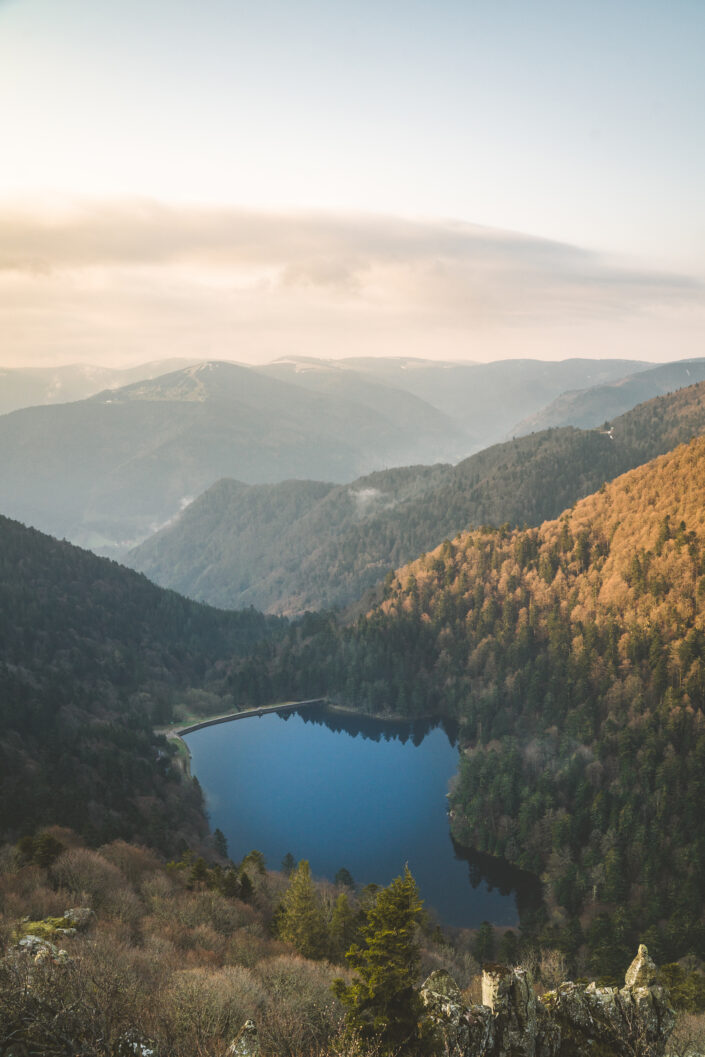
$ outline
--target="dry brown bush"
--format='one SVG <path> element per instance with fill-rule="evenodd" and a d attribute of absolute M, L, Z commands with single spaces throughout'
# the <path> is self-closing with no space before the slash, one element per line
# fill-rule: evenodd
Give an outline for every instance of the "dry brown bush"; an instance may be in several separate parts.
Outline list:
<path fill-rule="evenodd" d="M 421 953 L 420 978 L 424 979 L 433 971 L 439 969 L 445 969 L 453 978 L 462 990 L 468 986 L 475 975 L 479 974 L 480 968 L 477 961 L 469 950 L 457 949 L 448 946 L 438 947 L 422 946 Z"/>
<path fill-rule="evenodd" d="M 50 874 L 55 883 L 65 888 L 74 902 L 87 903 L 96 911 L 102 909 L 111 895 L 118 891 L 127 887 L 127 880 L 118 868 L 106 860 L 98 853 L 85 848 L 75 848 L 62 853 L 50 869 Z"/>
<path fill-rule="evenodd" d="M 185 970 L 174 974 L 166 990 L 160 997 L 160 1002 L 152 1020 L 154 1033 L 166 1046 L 168 1052 L 176 1057 L 222 1053 L 228 1041 L 235 1036 L 246 1019 L 252 1016 L 258 1019 L 258 1012 L 264 1006 L 265 996 L 262 987 L 249 970 L 239 967 L 231 967 L 215 972 L 201 968 Z"/>
<path fill-rule="evenodd" d="M 9 918 L 28 916 L 33 920 L 51 916 L 60 916 L 67 907 L 66 892 L 58 891 L 47 884 L 47 871 L 37 866 L 27 866 L 13 872 L 0 875 L 0 910 Z"/>
<path fill-rule="evenodd" d="M 77 941 L 73 948 L 69 963 L 54 965 L 50 961 L 37 966 L 27 955 L 12 952 L 0 962 L 0 1053 L 11 1036 L 18 1042 L 17 1053 L 65 1056 L 78 1052 L 102 1057 L 114 1054 L 125 1032 L 133 1030 L 147 1014 L 146 996 L 154 989 L 155 967 L 129 946 L 100 935 L 90 942 Z"/>
<path fill-rule="evenodd" d="M 564 953 L 556 949 L 544 949 L 541 953 L 539 965 L 539 978 L 542 985 L 549 990 L 555 988 L 569 977 L 567 962 Z"/>
<path fill-rule="evenodd" d="M 151 874 L 147 874 L 142 880 L 139 887 L 141 896 L 151 913 L 156 916 L 171 916 L 176 892 L 180 890 L 177 880 L 171 877 L 164 870 Z"/>
<path fill-rule="evenodd" d="M 77 848 L 86 846 L 83 838 L 73 830 L 67 827 L 63 827 L 58 825 L 50 825 L 39 830 L 36 836 L 47 834 L 60 843 L 67 849 Z"/>
<path fill-rule="evenodd" d="M 0 849 L 0 878 L 9 873 L 10 874 L 14 873 L 17 867 L 17 855 L 13 846 L 9 845 L 3 845 Z"/>
<path fill-rule="evenodd" d="M 267 1004 L 259 1028 L 263 1051 L 272 1057 L 298 1057 L 302 1054 L 323 1050 L 337 1031 L 342 1017 L 342 1008 L 331 992 L 332 979 L 340 974 L 340 968 L 319 962 L 311 962 L 297 955 L 281 955 L 259 965 L 255 971 L 267 994 Z"/>
<path fill-rule="evenodd" d="M 130 887 L 107 892 L 102 907 L 102 914 L 120 921 L 136 935 L 139 926 L 144 914 L 144 906 L 138 895 Z"/>
<path fill-rule="evenodd" d="M 257 934 L 253 934 L 249 929 L 239 930 L 231 936 L 228 942 L 225 958 L 227 964 L 244 966 L 252 968 L 267 958 L 271 958 L 281 954 L 288 953 L 289 949 L 282 941 L 267 938 Z"/>
<path fill-rule="evenodd" d="M 188 942 L 188 953 L 193 956 L 189 959 L 192 964 L 212 965 L 223 966 L 228 939 L 208 924 L 197 926 L 190 931 Z"/>
<path fill-rule="evenodd" d="M 163 868 L 158 856 L 151 850 L 141 846 L 132 845 L 122 840 L 116 840 L 100 848 L 99 853 L 104 859 L 118 867 L 132 885 L 138 886 L 145 877 L 153 874 Z"/>
<path fill-rule="evenodd" d="M 675 1027 L 667 1045 L 667 1052 L 674 1057 L 701 1057 L 705 1052 L 705 1014 L 698 1014 L 681 1012 L 677 1014 Z"/>
<path fill-rule="evenodd" d="M 214 891 L 207 890 L 184 894 L 180 900 L 176 909 L 176 917 L 180 924 L 190 927 L 201 925 L 210 925 L 224 936 L 229 936 L 242 927 L 261 928 L 257 915 L 248 905 L 237 900 L 229 899 Z"/>

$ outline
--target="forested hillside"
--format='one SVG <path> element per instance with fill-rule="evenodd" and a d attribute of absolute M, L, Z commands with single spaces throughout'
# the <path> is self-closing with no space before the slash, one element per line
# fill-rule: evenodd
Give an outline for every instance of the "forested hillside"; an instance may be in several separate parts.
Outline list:
<path fill-rule="evenodd" d="M 191 504 L 173 524 L 128 554 L 125 561 L 163 586 L 170 586 L 190 597 L 233 608 L 250 605 L 272 612 L 295 613 L 344 604 L 358 597 L 392 568 L 425 548 L 410 545 L 400 534 L 404 513 L 435 486 L 445 481 L 453 468 L 444 465 L 418 466 L 379 471 L 342 486 L 306 481 L 289 481 L 274 485 L 251 486 L 224 478 Z M 427 525 L 423 537 L 434 531 Z"/>
<path fill-rule="evenodd" d="M 538 525 L 619 474 L 705 431 L 705 382 L 643 404 L 614 421 L 611 431 L 549 430 L 490 448 L 453 466 L 409 467 L 378 472 L 341 487 L 294 480 L 271 486 L 249 486 L 235 481 L 221 480 L 187 508 L 175 522 L 130 553 L 127 561 L 160 584 L 213 604 L 236 608 L 248 604 L 273 612 L 293 613 L 350 604 L 382 579 L 386 573 L 474 524 Z"/>
<path fill-rule="evenodd" d="M 700 359 L 660 365 L 646 369 L 641 367 L 637 373 L 627 374 L 623 377 L 586 388 L 575 389 L 563 393 L 534 415 L 528 417 L 514 427 L 512 432 L 518 435 L 549 428 L 571 425 L 583 428 L 596 427 L 606 420 L 621 415 L 639 403 L 701 381 L 705 378 L 705 360 Z"/>
<path fill-rule="evenodd" d="M 705 439 L 699 439 L 617 479 L 560 517 L 535 529 L 486 528 L 463 534 L 400 570 L 388 583 L 386 600 L 352 627 L 341 629 L 320 617 L 296 628 L 297 643 L 283 655 L 271 687 L 299 682 L 310 692 L 335 691 L 340 699 L 370 710 L 416 715 L 432 710 L 459 719 L 466 748 L 452 798 L 454 834 L 463 843 L 504 857 L 545 877 L 554 909 L 553 923 L 562 943 L 574 948 L 586 938 L 596 963 L 607 967 L 640 937 L 662 958 L 678 957 L 690 949 L 705 954 L 705 704 Z M 236 684 L 243 698 L 262 691 L 245 665 Z"/>
<path fill-rule="evenodd" d="M 169 719 L 174 702 L 190 691 L 208 690 L 218 698 L 223 695 L 228 662 L 263 637 L 277 633 L 278 622 L 254 612 L 225 613 L 197 604 L 154 586 L 139 574 L 0 517 L 0 835 L 15 836 L 51 822 L 74 826 L 93 841 L 131 836 L 163 848 L 175 843 L 177 830 L 197 831 L 204 826 L 199 795 L 177 781 L 167 760 L 166 743 L 154 738 L 153 723 Z"/>

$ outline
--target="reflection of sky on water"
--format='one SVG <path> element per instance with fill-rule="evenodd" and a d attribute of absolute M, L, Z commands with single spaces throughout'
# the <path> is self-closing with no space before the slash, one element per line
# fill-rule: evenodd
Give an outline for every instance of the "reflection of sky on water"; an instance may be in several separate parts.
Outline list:
<path fill-rule="evenodd" d="M 517 923 L 516 897 L 512 889 L 513 872 L 504 868 L 489 874 L 493 861 L 472 856 L 471 866 L 457 854 L 448 830 L 446 791 L 457 766 L 457 751 L 448 739 L 456 734 L 422 721 L 415 724 L 384 724 L 361 717 L 310 711 L 282 716 L 275 714 L 209 727 L 188 735 L 193 771 L 203 786 L 213 827 L 219 827 L 227 836 L 231 856 L 237 860 L 254 847 L 262 851 L 269 865 L 277 869 L 286 852 L 309 860 L 314 874 L 332 878 L 340 867 L 347 867 L 357 882 L 387 884 L 409 863 L 427 906 L 435 908 L 446 924 L 473 926 L 486 919 L 502 925 Z"/>

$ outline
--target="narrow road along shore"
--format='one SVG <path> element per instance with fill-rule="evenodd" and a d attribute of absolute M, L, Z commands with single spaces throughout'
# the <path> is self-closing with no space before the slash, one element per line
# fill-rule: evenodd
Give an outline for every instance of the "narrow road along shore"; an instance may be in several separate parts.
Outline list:
<path fill-rule="evenodd" d="M 173 736 L 181 737 L 200 729 L 213 725 L 263 715 L 268 713 L 286 711 L 293 711 L 303 707 L 328 704 L 328 698 L 316 698 L 300 701 L 292 701 L 249 709 L 233 713 L 207 718 L 186 726 L 176 726 L 157 732 Z"/>
<path fill-rule="evenodd" d="M 190 778 L 190 763 L 191 755 L 187 743 L 183 740 L 184 736 L 206 727 L 247 718 L 260 716 L 270 713 L 294 711 L 304 707 L 329 704 L 328 698 L 316 698 L 300 701 L 291 701 L 205 718 L 197 722 L 186 725 L 179 724 L 155 729 L 156 734 L 164 735 L 166 739 L 178 740 L 185 751 L 185 757 L 179 762 L 186 776 Z"/>

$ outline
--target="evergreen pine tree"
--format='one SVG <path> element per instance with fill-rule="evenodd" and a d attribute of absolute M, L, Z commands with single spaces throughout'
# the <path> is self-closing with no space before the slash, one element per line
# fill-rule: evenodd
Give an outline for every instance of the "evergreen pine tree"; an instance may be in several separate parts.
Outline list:
<path fill-rule="evenodd" d="M 226 859 L 228 858 L 228 849 L 227 840 L 223 832 L 219 828 L 215 828 L 213 835 L 213 841 L 216 852 L 222 857 Z"/>
<path fill-rule="evenodd" d="M 355 914 L 352 909 L 346 892 L 341 892 L 338 896 L 334 905 L 331 917 L 329 930 L 330 936 L 330 957 L 335 960 L 340 960 L 358 936 L 358 931 Z"/>
<path fill-rule="evenodd" d="M 473 947 L 473 955 L 480 964 L 492 961 L 495 956 L 495 936 L 493 927 L 489 922 L 483 921 L 478 929 Z"/>
<path fill-rule="evenodd" d="M 299 953 L 308 958 L 321 958 L 326 955 L 328 944 L 328 936 L 321 903 L 313 885 L 308 861 L 302 860 L 292 874 L 289 886 L 283 898 L 280 910 L 278 931 L 281 938 L 292 944 Z"/>
<path fill-rule="evenodd" d="M 383 1054 L 423 1055 L 432 1051 L 432 1036 L 429 1022 L 423 1018 L 423 1005 L 415 984 L 420 965 L 419 947 L 416 932 L 421 905 L 416 884 L 407 866 L 403 876 L 395 879 L 387 888 L 381 890 L 367 912 L 367 919 L 361 930 L 365 946 L 353 945 L 345 957 L 358 976 L 349 986 L 341 979 L 335 980 L 332 988 L 347 1010 L 346 1019 L 348 1032 L 369 1041 L 378 1040 Z"/>
<path fill-rule="evenodd" d="M 252 881 L 247 872 L 240 870 L 238 878 L 239 885 L 238 896 L 242 901 L 247 902 L 252 898 L 254 891 L 254 887 Z"/>
<path fill-rule="evenodd" d="M 282 870 L 287 876 L 291 876 L 292 873 L 296 866 L 296 862 L 291 852 L 287 852 L 282 861 Z"/>

